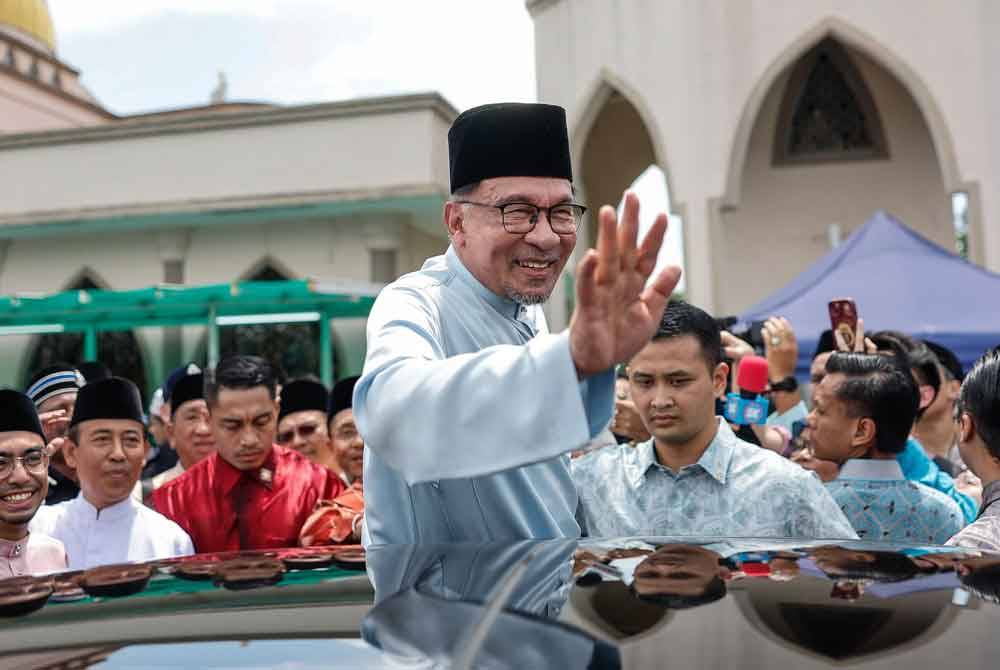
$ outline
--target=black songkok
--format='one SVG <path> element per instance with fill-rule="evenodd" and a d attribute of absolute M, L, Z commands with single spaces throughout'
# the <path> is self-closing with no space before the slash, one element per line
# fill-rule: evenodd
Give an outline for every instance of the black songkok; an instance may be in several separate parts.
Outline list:
<path fill-rule="evenodd" d="M 514 176 L 562 178 L 573 181 L 565 110 L 558 106 L 542 104 L 510 103 L 498 103 L 476 107 L 465 111 L 456 118 L 448 132 L 451 192 L 455 193 L 460 188 L 489 178 Z"/>
<path fill-rule="evenodd" d="M 174 383 L 171 398 L 171 417 L 175 416 L 179 408 L 186 402 L 196 400 L 205 399 L 204 386 L 204 377 L 203 373 L 199 372 L 195 374 L 189 374 L 182 377 Z"/>
<path fill-rule="evenodd" d="M 21 431 L 37 434 L 45 441 L 45 437 L 34 404 L 28 396 L 16 390 L 5 389 L 0 391 L 0 432 Z"/>
<path fill-rule="evenodd" d="M 342 410 L 352 408 L 352 399 L 355 386 L 359 378 L 358 376 L 343 379 L 334 386 L 331 395 L 330 407 L 328 413 L 328 420 L 332 420 L 337 413 Z"/>
<path fill-rule="evenodd" d="M 74 426 L 86 421 L 96 419 L 125 419 L 143 423 L 144 418 L 141 398 L 138 389 L 132 381 L 118 377 L 110 378 L 86 384 L 79 392 L 70 426 Z"/>
<path fill-rule="evenodd" d="M 82 374 L 73 366 L 66 364 L 57 364 L 48 367 L 36 373 L 26 391 L 27 396 L 32 400 L 36 408 L 48 399 L 69 392 L 76 392 L 86 383 Z"/>
<path fill-rule="evenodd" d="M 180 379 L 188 375 L 198 374 L 202 371 L 200 367 L 194 363 L 189 363 L 178 367 L 171 371 L 162 385 L 164 402 L 173 402 L 172 396 L 174 387 Z"/>
<path fill-rule="evenodd" d="M 87 382 L 85 383 L 91 383 L 109 378 L 113 375 L 110 370 L 105 364 L 98 361 L 82 362 L 78 365 L 78 369 Z"/>
<path fill-rule="evenodd" d="M 282 387 L 278 421 L 288 415 L 302 411 L 316 410 L 326 413 L 330 395 L 325 386 L 320 382 L 305 379 L 293 381 Z"/>

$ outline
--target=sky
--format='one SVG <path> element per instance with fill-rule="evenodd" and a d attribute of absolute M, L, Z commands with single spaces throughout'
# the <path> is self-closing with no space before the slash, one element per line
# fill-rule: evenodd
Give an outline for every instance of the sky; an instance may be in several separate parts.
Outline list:
<path fill-rule="evenodd" d="M 82 81 L 103 105 L 118 115 L 207 104 L 221 72 L 226 74 L 228 100 L 274 102 L 288 105 L 437 90 L 459 110 L 496 101 L 536 101 L 533 24 L 522 0 L 137 0 L 47 0 L 56 28 L 58 56 L 82 72 Z M 642 176 L 635 187 L 643 204 L 643 230 L 649 226 L 656 212 L 665 209 L 668 198 L 662 173 L 657 169 Z M 672 225 L 659 265 L 682 262 L 680 225 Z"/>

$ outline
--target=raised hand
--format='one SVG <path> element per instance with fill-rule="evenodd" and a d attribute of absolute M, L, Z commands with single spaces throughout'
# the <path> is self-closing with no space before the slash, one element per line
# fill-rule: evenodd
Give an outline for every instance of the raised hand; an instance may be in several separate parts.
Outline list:
<path fill-rule="evenodd" d="M 577 268 L 577 299 L 570 325 L 571 356 L 581 379 L 606 370 L 618 363 L 627 361 L 650 341 L 660 321 L 670 295 L 679 281 L 681 270 L 675 266 L 668 267 L 646 288 L 646 283 L 653 271 L 667 228 L 667 214 L 659 214 L 641 246 L 637 247 L 639 204 L 637 196 L 630 192 L 626 194 L 621 225 L 617 220 L 615 210 L 609 206 L 602 207 L 599 213 L 597 246 L 587 251 Z"/>

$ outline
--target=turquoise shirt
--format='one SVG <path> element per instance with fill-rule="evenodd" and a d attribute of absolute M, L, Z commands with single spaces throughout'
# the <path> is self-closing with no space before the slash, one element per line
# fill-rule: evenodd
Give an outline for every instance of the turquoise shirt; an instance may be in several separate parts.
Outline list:
<path fill-rule="evenodd" d="M 683 535 L 766 538 L 839 539 L 857 539 L 853 529 L 816 476 L 775 453 L 736 438 L 726 421 L 720 421 L 717 433 L 697 463 L 682 468 L 677 474 L 658 462 L 652 439 L 636 446 L 620 446 L 601 449 L 573 462 L 573 474 L 579 488 L 589 536 L 604 537 Z"/>
<path fill-rule="evenodd" d="M 428 259 L 420 271 L 408 274 L 381 291 L 367 322 L 367 358 L 353 397 L 354 418 L 365 441 L 364 470 L 366 508 L 363 541 L 365 545 L 576 537 L 581 533 L 576 517 L 578 498 L 570 473 L 568 452 L 585 444 L 610 422 L 613 404 L 614 374 L 613 368 L 580 383 L 570 352 L 568 332 L 549 334 L 540 306 L 522 306 L 485 288 L 463 265 L 451 247 L 445 255 Z"/>
<path fill-rule="evenodd" d="M 958 491 L 951 476 L 941 470 L 927 454 L 918 441 L 911 437 L 907 441 L 904 451 L 897 455 L 896 459 L 902 470 L 905 479 L 921 483 L 945 494 L 957 503 L 962 512 L 966 524 L 971 522 L 976 518 L 977 510 L 975 502 L 972 498 Z"/>
<path fill-rule="evenodd" d="M 922 484 L 905 479 L 897 462 L 893 460 L 851 459 L 843 465 L 837 479 L 825 485 L 862 540 L 915 544 L 920 543 L 943 544 L 964 526 L 962 513 L 956 502 L 945 494 Z"/>

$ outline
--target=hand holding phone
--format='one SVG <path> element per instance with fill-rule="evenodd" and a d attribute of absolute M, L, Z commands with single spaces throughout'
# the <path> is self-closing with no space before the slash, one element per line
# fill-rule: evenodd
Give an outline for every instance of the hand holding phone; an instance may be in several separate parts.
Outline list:
<path fill-rule="evenodd" d="M 877 348 L 871 340 L 865 337 L 864 322 L 858 315 L 857 309 L 853 300 L 849 298 L 831 300 L 828 306 L 832 330 L 837 351 L 873 354 L 877 352 Z"/>
<path fill-rule="evenodd" d="M 829 303 L 828 308 L 832 332 L 839 349 L 843 351 L 856 351 L 857 330 L 858 326 L 858 315 L 855 302 L 850 298 L 833 299 Z"/>

